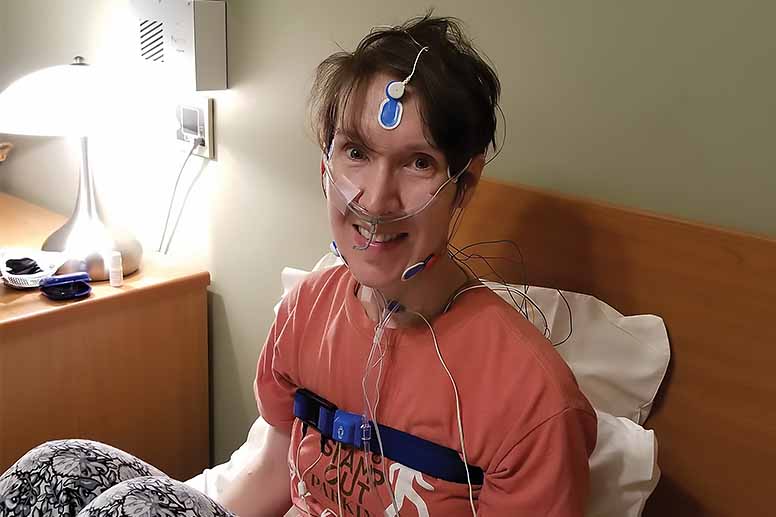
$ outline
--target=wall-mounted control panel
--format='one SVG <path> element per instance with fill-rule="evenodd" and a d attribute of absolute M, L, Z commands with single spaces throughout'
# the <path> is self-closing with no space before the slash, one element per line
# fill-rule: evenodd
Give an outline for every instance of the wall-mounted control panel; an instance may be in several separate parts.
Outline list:
<path fill-rule="evenodd" d="M 176 116 L 178 121 L 177 138 L 180 140 L 192 143 L 196 138 L 201 138 L 204 143 L 196 147 L 192 154 L 213 160 L 215 159 L 214 139 L 213 130 L 213 98 L 200 97 L 190 99 L 186 102 L 178 105 L 176 109 Z"/>

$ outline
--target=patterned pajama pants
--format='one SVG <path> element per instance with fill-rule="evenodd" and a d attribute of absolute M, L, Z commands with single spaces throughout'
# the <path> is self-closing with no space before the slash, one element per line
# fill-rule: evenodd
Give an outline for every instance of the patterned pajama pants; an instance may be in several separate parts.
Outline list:
<path fill-rule="evenodd" d="M 31 450 L 21 458 L 6 472 L 0 476 L 0 517 L 234 517 L 234 515 L 200 492 L 182 483 L 171 479 L 154 467 L 122 451 L 100 443 L 84 440 L 63 440 L 46 443 Z"/>

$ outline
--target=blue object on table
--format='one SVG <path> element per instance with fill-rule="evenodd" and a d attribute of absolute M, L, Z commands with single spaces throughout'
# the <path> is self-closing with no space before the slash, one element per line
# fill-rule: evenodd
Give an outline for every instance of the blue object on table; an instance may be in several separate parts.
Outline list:
<path fill-rule="evenodd" d="M 41 280 L 40 287 L 41 293 L 53 300 L 66 300 L 80 298 L 90 295 L 91 287 L 89 283 L 91 279 L 87 272 L 78 272 L 69 274 L 52 276 Z"/>

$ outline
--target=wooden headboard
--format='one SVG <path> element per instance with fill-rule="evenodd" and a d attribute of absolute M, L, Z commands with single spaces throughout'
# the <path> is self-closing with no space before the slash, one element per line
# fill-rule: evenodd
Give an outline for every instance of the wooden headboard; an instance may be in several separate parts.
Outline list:
<path fill-rule="evenodd" d="M 776 515 L 776 286 L 776 240 L 734 232 L 483 179 L 453 241 L 458 246 L 480 241 L 511 238 L 523 253 L 529 284 L 571 290 L 596 296 L 625 314 L 657 314 L 664 319 L 670 337 L 672 356 L 669 369 L 645 427 L 656 430 L 662 479 L 647 505 L 646 517 L 743 516 Z M 492 261 L 509 281 L 522 281 L 521 267 L 502 261 Z"/>

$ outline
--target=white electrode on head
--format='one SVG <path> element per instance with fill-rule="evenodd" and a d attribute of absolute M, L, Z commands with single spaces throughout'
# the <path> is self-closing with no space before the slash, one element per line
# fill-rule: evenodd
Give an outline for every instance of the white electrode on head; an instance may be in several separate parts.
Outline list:
<path fill-rule="evenodd" d="M 123 282 L 123 270 L 121 253 L 117 251 L 112 251 L 110 256 L 109 275 L 109 282 L 112 287 L 120 287 Z"/>
<path fill-rule="evenodd" d="M 387 92 L 388 96 L 395 100 L 399 100 L 403 95 L 405 90 L 405 86 L 403 82 L 399 81 L 391 81 L 387 86 Z"/>

